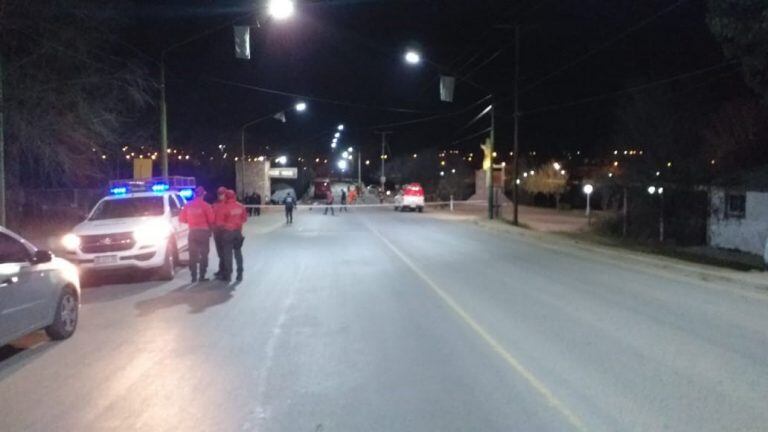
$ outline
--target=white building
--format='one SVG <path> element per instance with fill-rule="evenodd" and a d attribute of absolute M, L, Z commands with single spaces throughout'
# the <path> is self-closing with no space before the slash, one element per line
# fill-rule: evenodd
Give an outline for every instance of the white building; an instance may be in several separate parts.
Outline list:
<path fill-rule="evenodd" d="M 766 252 L 766 241 L 768 237 L 768 166 L 759 170 L 753 171 L 716 182 L 710 189 L 710 208 L 707 231 L 707 236 L 709 245 L 720 248 L 737 250 L 763 256 Z"/>

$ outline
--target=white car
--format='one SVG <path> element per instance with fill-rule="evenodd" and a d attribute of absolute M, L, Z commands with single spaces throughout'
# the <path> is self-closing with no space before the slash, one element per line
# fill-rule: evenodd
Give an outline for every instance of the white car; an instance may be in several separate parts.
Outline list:
<path fill-rule="evenodd" d="M 158 192 L 142 192 L 132 193 L 120 189 L 119 193 L 103 198 L 93 209 L 86 220 L 79 224 L 61 240 L 66 252 L 66 258 L 77 264 L 83 274 L 120 269 L 136 269 L 156 272 L 158 277 L 163 280 L 172 280 L 175 275 L 175 267 L 182 261 L 188 261 L 188 226 L 179 222 L 179 214 L 186 201 L 177 191 L 169 190 Z"/>
<path fill-rule="evenodd" d="M 394 198 L 394 211 L 404 211 L 409 210 L 418 211 L 419 213 L 423 212 L 425 204 L 425 199 L 423 187 L 418 183 L 410 183 L 403 187 Z"/>
<path fill-rule="evenodd" d="M 80 299 L 80 285 L 77 267 L 65 260 L 54 256 L 50 252 L 38 249 L 22 238 L 0 226 L 0 347 L 26 334 L 43 328 L 51 339 L 57 340 L 69 338 L 75 331 L 78 322 Z"/>

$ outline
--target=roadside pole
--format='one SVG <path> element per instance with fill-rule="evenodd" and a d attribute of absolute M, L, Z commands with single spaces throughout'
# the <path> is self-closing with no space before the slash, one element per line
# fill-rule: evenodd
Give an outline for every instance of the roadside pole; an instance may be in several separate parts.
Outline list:
<path fill-rule="evenodd" d="M 381 162 L 381 166 L 380 187 L 381 193 L 384 193 L 385 189 L 385 184 L 386 180 L 385 173 L 385 161 L 387 140 L 387 136 L 393 132 L 390 131 L 376 132 L 381 135 L 382 140 L 381 145 L 381 154 L 380 158 Z"/>
<path fill-rule="evenodd" d="M 623 205 L 622 218 L 623 222 L 622 227 L 622 237 L 627 237 L 628 219 L 628 188 L 624 186 L 623 191 Z"/>
<path fill-rule="evenodd" d="M 490 109 L 491 123 L 490 138 L 488 142 L 488 150 L 487 150 L 490 161 L 486 178 L 486 186 L 488 194 L 488 219 L 490 220 L 494 219 L 494 198 L 493 175 L 493 158 L 495 135 L 495 109 L 492 100 L 491 111 Z"/>
<path fill-rule="evenodd" d="M 160 148 L 161 170 L 161 175 L 163 178 L 167 178 L 169 174 L 168 165 L 168 154 L 167 117 L 166 94 L 165 59 L 165 51 L 161 54 L 160 69 L 160 123 Z"/>
<path fill-rule="evenodd" d="M 362 153 L 360 149 L 358 147 L 358 155 L 357 159 L 358 171 L 358 188 L 361 192 L 362 191 L 361 170 L 361 165 Z"/>
<path fill-rule="evenodd" d="M 519 109 L 519 48 L 520 35 L 519 26 L 515 26 L 515 67 L 514 90 L 514 133 L 513 156 L 513 225 L 519 225 L 518 213 L 519 187 L 518 181 L 519 177 L 519 118 L 520 114 Z"/>
<path fill-rule="evenodd" d="M 4 98 L 3 89 L 4 77 L 3 60 L 2 52 L 0 52 L 0 225 L 6 226 L 5 181 L 5 162 L 4 155 L 5 157 L 4 138 Z"/>

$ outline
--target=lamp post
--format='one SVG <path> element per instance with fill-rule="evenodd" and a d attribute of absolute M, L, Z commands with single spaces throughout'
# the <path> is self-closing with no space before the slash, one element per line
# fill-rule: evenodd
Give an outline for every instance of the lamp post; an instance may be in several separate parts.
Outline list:
<path fill-rule="evenodd" d="M 245 151 L 246 131 L 247 128 L 270 118 L 278 119 L 285 122 L 285 114 L 284 116 L 285 109 L 277 112 L 261 117 L 246 123 L 241 126 L 241 183 L 242 193 L 245 194 L 245 167 L 246 155 Z M 307 110 L 307 104 L 303 101 L 295 104 L 293 108 L 297 113 L 301 113 Z"/>
<path fill-rule="evenodd" d="M 650 195 L 658 195 L 659 199 L 659 242 L 662 243 L 664 242 L 664 187 L 657 187 L 653 186 L 649 186 L 647 190 Z"/>
<path fill-rule="evenodd" d="M 587 201 L 586 202 L 586 214 L 588 221 L 588 225 L 591 225 L 591 195 L 594 191 L 594 187 L 590 184 L 585 184 L 583 187 L 583 192 L 586 196 Z"/>
<path fill-rule="evenodd" d="M 160 59 L 160 147 L 161 170 L 162 177 L 168 177 L 168 137 L 167 114 L 166 89 L 166 60 L 169 53 L 174 50 L 222 29 L 230 26 L 240 20 L 253 14 L 253 12 L 238 17 L 224 24 L 209 29 L 205 31 L 166 48 L 161 52 Z M 295 4 L 293 0 L 270 0 L 267 4 L 267 12 L 269 16 L 278 21 L 286 19 L 292 16 L 295 10 Z"/>

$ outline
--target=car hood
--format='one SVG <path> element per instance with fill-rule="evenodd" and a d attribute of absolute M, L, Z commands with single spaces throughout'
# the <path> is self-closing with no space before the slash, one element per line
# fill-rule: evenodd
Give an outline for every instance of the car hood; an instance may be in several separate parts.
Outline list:
<path fill-rule="evenodd" d="M 142 217 L 123 218 L 115 219 L 93 220 L 86 220 L 75 226 L 72 232 L 77 235 L 90 235 L 107 234 L 121 232 L 128 232 L 133 231 L 150 222 L 157 221 L 163 221 L 165 217 L 159 216 L 146 216 Z"/>

